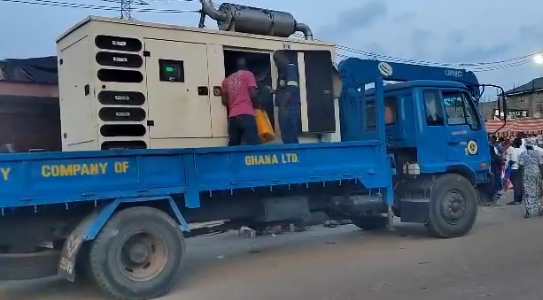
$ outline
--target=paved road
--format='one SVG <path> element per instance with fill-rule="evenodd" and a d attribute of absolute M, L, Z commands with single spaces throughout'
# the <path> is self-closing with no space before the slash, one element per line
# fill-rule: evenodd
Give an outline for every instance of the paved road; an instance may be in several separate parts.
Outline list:
<path fill-rule="evenodd" d="M 402 226 L 394 233 L 364 233 L 350 226 L 333 229 L 317 228 L 309 232 L 250 240 L 236 237 L 230 234 L 194 239 L 189 244 L 191 251 L 186 266 L 186 275 L 175 291 L 163 300 L 207 300 L 211 299 L 234 300 L 288 300 L 292 299 L 331 300 L 370 299 L 374 300 L 397 299 L 438 300 L 469 299 L 523 300 L 543 299 L 543 219 L 523 219 L 521 207 L 481 208 L 479 221 L 472 234 L 462 238 L 447 240 L 439 240 L 428 237 L 420 226 Z M 0 300 L 107 300 L 92 287 L 81 287 L 53 280 L 42 280 L 36 283 L 0 283 Z"/>

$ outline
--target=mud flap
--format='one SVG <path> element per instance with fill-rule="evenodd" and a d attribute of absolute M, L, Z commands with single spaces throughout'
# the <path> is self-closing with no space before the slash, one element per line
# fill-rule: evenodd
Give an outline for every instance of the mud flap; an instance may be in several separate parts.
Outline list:
<path fill-rule="evenodd" d="M 94 225 L 98 217 L 108 206 L 95 210 L 84 218 L 66 240 L 61 253 L 61 257 L 59 261 L 58 275 L 70 281 L 75 282 L 75 266 L 77 258 L 77 255 L 83 244 L 87 239 L 89 231 Z"/>

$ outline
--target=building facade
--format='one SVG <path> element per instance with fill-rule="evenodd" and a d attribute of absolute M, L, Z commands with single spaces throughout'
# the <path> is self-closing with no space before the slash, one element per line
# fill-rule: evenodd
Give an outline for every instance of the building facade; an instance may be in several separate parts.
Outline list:
<path fill-rule="evenodd" d="M 508 108 L 511 112 L 510 117 L 516 118 L 525 117 L 543 117 L 543 77 L 537 78 L 525 84 L 505 92 Z M 492 120 L 498 105 L 496 101 L 495 101 L 480 103 L 478 108 L 486 120 Z M 527 114 L 523 113 L 527 110 Z"/>
<path fill-rule="evenodd" d="M 38 150 L 61 151 L 61 138 L 59 104 L 56 64 L 56 57 L 44 57 L 46 58 L 0 60 L 0 148 L 4 149 L 3 145 L 11 145 L 13 150 L 20 152 L 34 151 Z"/>

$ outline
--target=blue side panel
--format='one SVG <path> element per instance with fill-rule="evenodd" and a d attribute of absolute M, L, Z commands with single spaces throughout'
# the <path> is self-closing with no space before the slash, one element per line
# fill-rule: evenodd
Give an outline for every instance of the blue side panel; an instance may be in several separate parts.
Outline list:
<path fill-rule="evenodd" d="M 321 144 L 317 147 L 310 145 L 259 147 L 257 152 L 254 147 L 244 147 L 239 151 L 224 153 L 220 152 L 206 151 L 197 152 L 195 159 L 197 167 L 197 176 L 199 184 L 201 190 L 222 190 L 236 188 L 248 188 L 273 185 L 302 183 L 349 179 L 359 179 L 368 187 L 383 187 L 383 181 L 381 177 L 388 173 L 379 170 L 379 165 L 377 159 L 379 155 L 379 143 L 375 141 L 365 141 L 367 142 L 332 144 Z"/>
<path fill-rule="evenodd" d="M 116 152 L 107 152 L 101 155 L 97 153 L 81 152 L 78 157 L 71 153 L 59 153 L 0 155 L 0 172 L 2 176 L 0 182 L 1 207 L 5 207 L 67 202 L 85 200 L 95 200 L 158 195 L 184 192 L 186 185 L 184 166 L 180 155 L 169 154 L 159 155 L 114 155 Z"/>
<path fill-rule="evenodd" d="M 291 184 L 357 179 L 368 188 L 385 188 L 390 185 L 391 169 L 382 167 L 386 159 L 385 146 L 377 140 L 370 141 L 329 144 L 281 145 L 211 148 L 200 149 L 103 151 L 97 152 L 7 154 L 0 156 L 0 208 L 110 199 L 118 201 L 176 194 L 184 194 L 187 207 L 199 207 L 199 192 Z"/>

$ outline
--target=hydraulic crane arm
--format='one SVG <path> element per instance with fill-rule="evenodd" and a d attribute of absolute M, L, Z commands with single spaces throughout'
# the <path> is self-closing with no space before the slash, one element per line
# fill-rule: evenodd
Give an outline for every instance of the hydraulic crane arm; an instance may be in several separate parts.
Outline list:
<path fill-rule="evenodd" d="M 349 73 L 352 80 L 359 85 L 363 85 L 374 82 L 376 77 L 381 77 L 387 81 L 394 81 L 401 82 L 417 80 L 450 81 L 454 81 L 462 83 L 466 85 L 476 100 L 481 94 L 477 78 L 473 72 L 462 69 L 447 68 L 409 64 L 354 58 L 348 58 L 340 62 L 340 69 Z"/>

